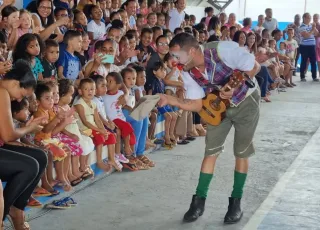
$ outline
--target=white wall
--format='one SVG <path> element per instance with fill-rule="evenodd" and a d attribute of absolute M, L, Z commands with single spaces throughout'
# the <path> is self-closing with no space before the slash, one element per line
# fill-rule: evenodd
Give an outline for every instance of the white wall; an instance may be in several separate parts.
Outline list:
<path fill-rule="evenodd" d="M 185 10 L 185 11 L 188 15 L 192 15 L 191 14 L 196 16 L 196 21 L 197 23 L 200 22 L 201 18 L 205 16 L 204 9 L 204 7 L 191 6 L 187 6 Z"/>
<path fill-rule="evenodd" d="M 259 14 L 264 14 L 265 8 L 272 8 L 274 16 L 278 21 L 283 22 L 292 22 L 295 14 L 300 14 L 302 15 L 305 11 L 305 5 L 306 7 L 306 11 L 312 14 L 316 13 L 320 13 L 320 0 L 259 0 L 261 1 L 253 0 L 234 0 L 227 8 L 225 11 L 227 14 L 232 13 L 236 13 L 238 20 L 242 20 L 245 17 L 251 17 L 255 22 Z"/>
<path fill-rule="evenodd" d="M 23 7 L 23 0 L 16 0 L 15 6 L 19 9 L 22 9 Z"/>
<path fill-rule="evenodd" d="M 312 14 L 313 16 L 313 14 L 318 13 L 320 14 L 320 0 L 306 0 L 307 4 L 306 5 L 306 12 L 308 12 Z"/>

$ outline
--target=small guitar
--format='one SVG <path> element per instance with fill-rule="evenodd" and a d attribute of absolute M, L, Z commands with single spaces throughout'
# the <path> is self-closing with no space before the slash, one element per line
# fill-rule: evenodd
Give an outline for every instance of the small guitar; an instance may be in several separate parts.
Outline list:
<path fill-rule="evenodd" d="M 204 121 L 209 124 L 215 126 L 219 125 L 221 122 L 225 117 L 225 113 L 227 109 L 230 105 L 230 100 L 226 99 L 222 99 L 219 94 L 220 92 L 217 90 L 207 95 L 202 101 L 202 108 L 199 114 Z M 227 86 L 225 91 L 228 91 L 239 86 L 239 85 L 243 83 L 244 79 L 244 77 L 241 72 L 234 72 L 230 78 L 229 82 L 225 85 Z"/>

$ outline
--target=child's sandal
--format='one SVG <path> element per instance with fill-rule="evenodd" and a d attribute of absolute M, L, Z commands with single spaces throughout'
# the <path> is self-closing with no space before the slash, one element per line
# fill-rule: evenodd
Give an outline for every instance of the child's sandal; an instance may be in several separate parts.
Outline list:
<path fill-rule="evenodd" d="M 176 139 L 170 139 L 172 144 L 170 144 L 174 146 L 178 144 L 177 143 Z"/>
<path fill-rule="evenodd" d="M 165 143 L 164 141 L 163 147 L 169 150 L 173 149 L 172 143 Z"/>
<path fill-rule="evenodd" d="M 41 187 L 37 187 L 34 191 L 32 195 L 35 197 L 47 197 L 53 195 L 45 189 Z"/>
<path fill-rule="evenodd" d="M 72 207 L 79 205 L 78 204 L 74 199 L 70 197 L 66 197 L 66 198 L 60 200 L 63 202 Z"/>
<path fill-rule="evenodd" d="M 70 205 L 66 203 L 62 200 L 55 200 L 53 201 L 52 202 L 52 203 L 46 205 L 45 208 L 52 209 L 67 209 L 71 207 Z"/>
<path fill-rule="evenodd" d="M 61 193 L 57 190 L 53 189 L 54 190 L 49 192 L 53 195 L 49 196 L 52 197 L 59 195 Z"/>
<path fill-rule="evenodd" d="M 41 208 L 42 207 L 42 203 L 35 199 L 29 199 L 27 206 L 27 207 L 32 208 Z"/>
<path fill-rule="evenodd" d="M 74 187 L 78 185 L 82 182 L 83 182 L 83 180 L 80 176 L 80 178 L 78 178 L 72 181 L 70 181 L 71 186 Z"/>

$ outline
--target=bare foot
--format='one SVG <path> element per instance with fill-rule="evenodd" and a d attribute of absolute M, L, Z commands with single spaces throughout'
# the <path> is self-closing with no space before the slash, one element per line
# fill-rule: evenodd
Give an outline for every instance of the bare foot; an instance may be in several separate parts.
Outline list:
<path fill-rule="evenodd" d="M 57 177 L 58 181 L 58 184 L 56 186 L 60 187 L 65 191 L 70 191 L 72 190 L 72 186 L 71 186 L 69 181 L 68 183 L 68 180 L 64 178 L 62 179 L 58 179 Z"/>
<path fill-rule="evenodd" d="M 199 134 L 196 129 L 193 129 L 190 133 L 191 136 L 194 137 L 198 137 L 199 135 Z"/>
<path fill-rule="evenodd" d="M 120 172 L 123 170 L 120 168 L 119 167 L 115 161 L 108 161 L 109 164 L 113 167 L 119 172 Z"/>
<path fill-rule="evenodd" d="M 67 192 L 72 190 L 72 186 L 68 183 L 66 183 L 65 185 L 64 183 L 63 190 Z"/>

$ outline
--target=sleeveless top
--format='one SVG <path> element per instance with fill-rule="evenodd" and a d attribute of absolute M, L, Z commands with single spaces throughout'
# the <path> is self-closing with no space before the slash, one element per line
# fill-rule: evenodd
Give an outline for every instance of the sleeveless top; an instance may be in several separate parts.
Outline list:
<path fill-rule="evenodd" d="M 83 106 L 85 115 L 87 122 L 91 123 L 92 125 L 96 126 L 96 124 L 94 118 L 94 113 L 96 108 L 97 108 L 95 103 L 93 102 L 91 102 L 91 107 L 82 99 L 84 98 L 80 98 L 75 104 L 75 105 L 79 105 L 78 104 Z M 79 127 L 81 131 L 87 130 L 88 128 L 82 122 L 79 116 L 77 116 L 77 122 Z"/>

